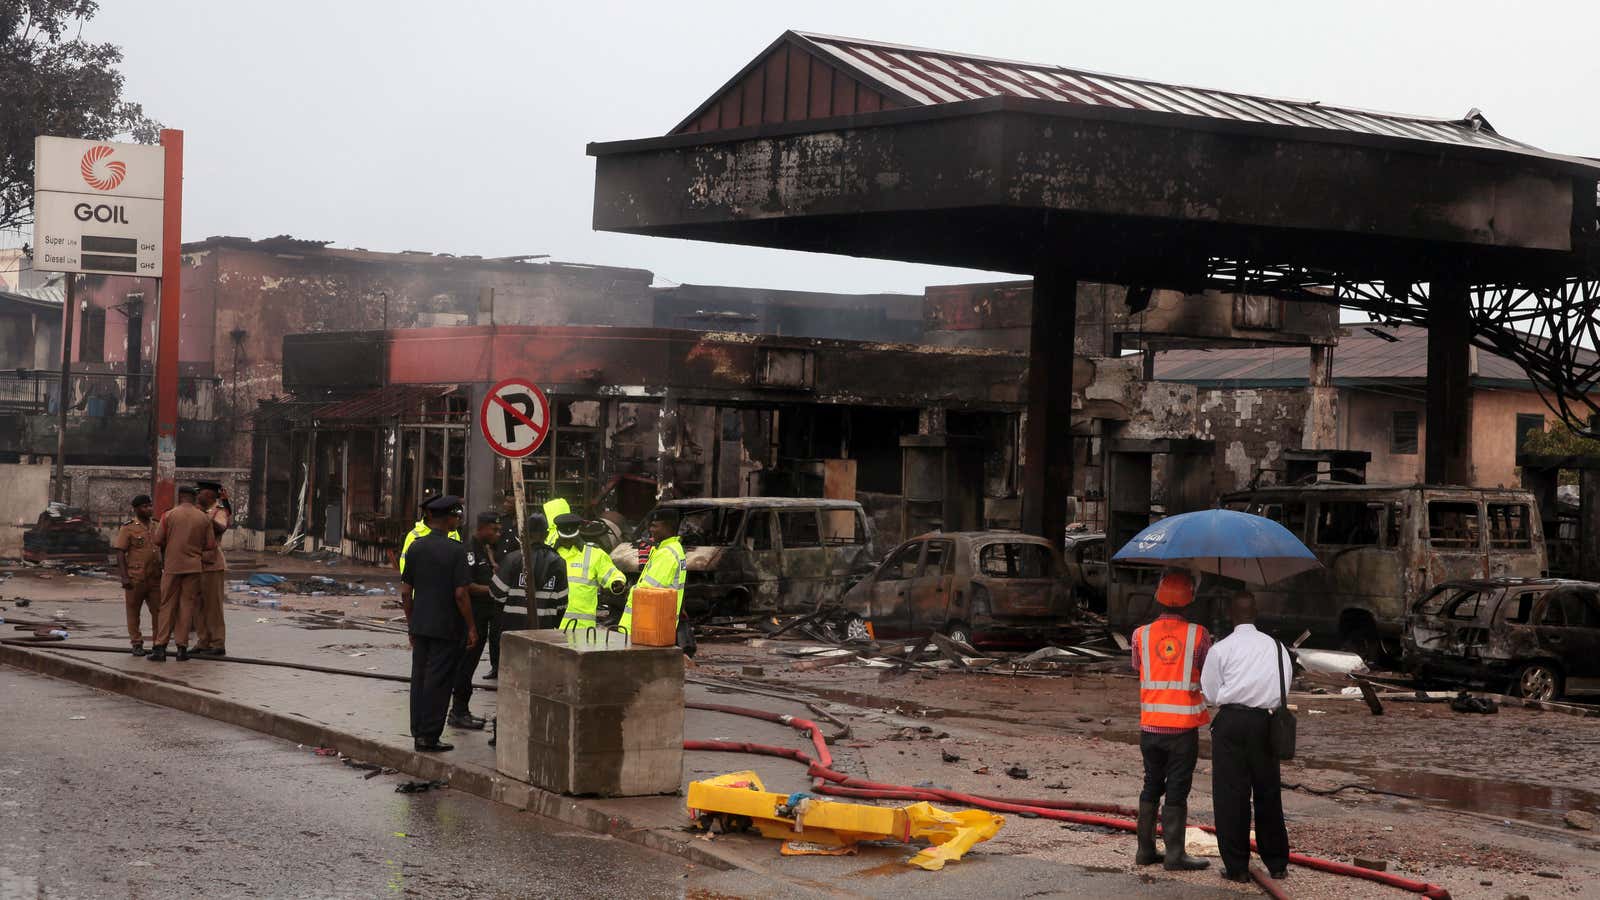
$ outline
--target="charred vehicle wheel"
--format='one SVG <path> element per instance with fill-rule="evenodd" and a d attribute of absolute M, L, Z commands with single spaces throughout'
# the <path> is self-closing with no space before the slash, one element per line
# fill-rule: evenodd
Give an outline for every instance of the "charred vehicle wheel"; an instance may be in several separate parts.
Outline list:
<path fill-rule="evenodd" d="M 1563 686 L 1561 673 L 1554 665 L 1547 662 L 1535 662 L 1523 666 L 1516 675 L 1512 684 L 1513 693 L 1518 696 L 1530 699 L 1549 701 L 1558 700 L 1562 695 Z"/>
<path fill-rule="evenodd" d="M 845 641 L 853 642 L 869 642 L 873 639 L 865 619 L 856 615 L 851 615 L 845 620 L 843 629 Z"/>
<path fill-rule="evenodd" d="M 1400 665 L 1403 657 L 1403 646 L 1400 640 L 1382 635 L 1370 614 L 1360 611 L 1350 611 L 1341 617 L 1340 632 L 1344 649 L 1358 654 L 1371 665 L 1392 670 Z"/>
<path fill-rule="evenodd" d="M 946 636 L 952 640 L 972 646 L 972 631 L 970 627 L 961 621 L 952 622 L 946 627 L 945 632 Z"/>

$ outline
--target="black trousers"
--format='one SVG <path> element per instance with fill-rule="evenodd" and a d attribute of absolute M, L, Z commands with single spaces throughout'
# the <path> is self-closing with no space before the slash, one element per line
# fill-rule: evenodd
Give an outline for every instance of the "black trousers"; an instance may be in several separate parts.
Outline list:
<path fill-rule="evenodd" d="M 463 648 L 463 638 L 444 639 L 413 635 L 412 666 L 410 689 L 411 733 L 416 740 L 435 740 L 442 734 Z"/>
<path fill-rule="evenodd" d="M 1245 873 L 1250 858 L 1249 831 L 1253 800 L 1257 849 L 1269 871 L 1282 871 L 1287 865 L 1290 848 L 1283 813 L 1279 762 L 1270 745 L 1270 712 L 1225 706 L 1218 711 L 1212 723 L 1213 800 L 1216 832 L 1221 858 L 1228 873 Z"/>
<path fill-rule="evenodd" d="M 1169 806 L 1187 806 L 1199 750 L 1198 728 L 1178 733 L 1140 732 L 1140 746 L 1144 767 L 1144 782 L 1140 797 L 1141 802 L 1159 802 L 1164 795 Z"/>
<path fill-rule="evenodd" d="M 498 671 L 500 651 L 499 645 L 501 633 L 505 630 L 504 615 L 498 613 L 489 618 L 487 632 L 480 626 L 480 637 L 487 641 L 490 660 L 491 670 Z"/>
<path fill-rule="evenodd" d="M 483 657 L 485 646 L 494 639 L 487 636 L 493 633 L 497 610 L 474 607 L 473 611 L 475 626 L 479 639 L 472 647 L 466 647 L 460 654 L 452 696 L 453 711 L 458 715 L 468 713 L 473 688 L 472 680 L 477 668 Z M 498 653 L 491 653 L 491 665 L 494 665 L 494 658 Z"/>

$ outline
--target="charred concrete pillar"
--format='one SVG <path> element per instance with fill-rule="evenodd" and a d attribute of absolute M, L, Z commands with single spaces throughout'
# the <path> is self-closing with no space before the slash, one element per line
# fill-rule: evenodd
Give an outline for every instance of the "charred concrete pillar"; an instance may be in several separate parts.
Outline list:
<path fill-rule="evenodd" d="M 1425 446 L 1425 480 L 1432 484 L 1472 485 L 1471 306 L 1470 285 L 1459 277 L 1432 281 L 1429 300 L 1427 400 Z"/>
<path fill-rule="evenodd" d="M 1024 531 L 1044 537 L 1059 548 L 1064 542 L 1072 484 L 1072 437 L 1070 428 L 1077 283 L 1072 273 L 1047 268 L 1036 274 L 1033 287 L 1022 513 Z"/>
<path fill-rule="evenodd" d="M 463 529 L 472 529 L 475 516 L 481 512 L 498 512 L 500 508 L 499 499 L 495 493 L 496 455 L 489 446 L 482 432 L 481 423 L 473 421 L 468 429 L 465 466 L 466 481 L 465 486 L 466 494 L 463 498 L 468 516 L 463 525 Z M 469 389 L 469 408 L 475 418 L 481 409 L 489 388 L 488 384 L 472 384 Z"/>
<path fill-rule="evenodd" d="M 1313 344 L 1310 349 L 1309 391 L 1307 413 L 1302 435 L 1302 446 L 1307 449 L 1328 450 L 1337 449 L 1338 424 L 1337 394 L 1331 379 L 1334 347 Z"/>
<path fill-rule="evenodd" d="M 1577 556 L 1578 562 L 1577 578 L 1592 581 L 1600 581 L 1600 469 L 1585 468 L 1580 470 L 1579 492 L 1580 500 L 1578 538 L 1579 544 Z"/>

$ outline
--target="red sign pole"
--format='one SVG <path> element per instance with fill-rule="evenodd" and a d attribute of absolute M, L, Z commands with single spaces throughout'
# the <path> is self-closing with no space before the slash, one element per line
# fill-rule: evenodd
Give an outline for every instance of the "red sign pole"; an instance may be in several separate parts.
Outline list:
<path fill-rule="evenodd" d="M 178 422 L 177 402 L 181 311 L 180 303 L 183 131 L 163 128 L 159 139 L 165 150 L 165 174 L 163 216 L 162 276 L 160 283 L 156 337 L 153 424 L 154 448 L 151 492 L 158 517 L 176 504 L 176 445 Z"/>

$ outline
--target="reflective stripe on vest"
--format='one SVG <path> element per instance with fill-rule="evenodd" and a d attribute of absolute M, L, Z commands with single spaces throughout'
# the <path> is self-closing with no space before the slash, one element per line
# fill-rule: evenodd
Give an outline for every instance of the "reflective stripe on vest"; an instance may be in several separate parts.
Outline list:
<path fill-rule="evenodd" d="M 1210 720 L 1195 672 L 1199 625 L 1159 619 L 1139 629 L 1140 657 L 1140 693 L 1141 725 L 1176 728 L 1196 728 Z M 1177 657 L 1152 663 L 1152 645 L 1175 641 L 1181 638 L 1182 644 Z"/>

